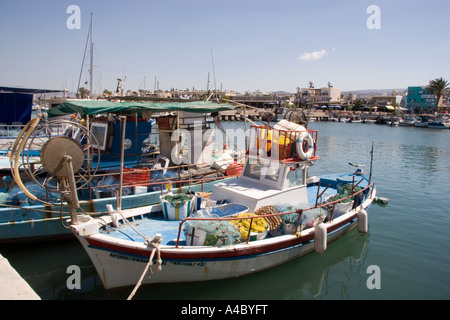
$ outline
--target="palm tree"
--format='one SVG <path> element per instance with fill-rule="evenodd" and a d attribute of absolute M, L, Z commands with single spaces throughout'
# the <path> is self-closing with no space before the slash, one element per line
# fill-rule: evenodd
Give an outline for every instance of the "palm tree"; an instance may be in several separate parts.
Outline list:
<path fill-rule="evenodd" d="M 448 88 L 450 84 L 449 82 L 441 77 L 431 81 L 430 82 L 426 89 L 428 91 L 431 93 L 436 95 L 436 102 L 435 111 L 438 111 L 438 108 L 440 101 L 444 94 L 444 90 Z"/>
<path fill-rule="evenodd" d="M 91 92 L 87 89 L 83 87 L 79 88 L 79 89 L 78 93 L 82 100 L 83 99 L 84 99 L 88 97 L 90 93 Z"/>

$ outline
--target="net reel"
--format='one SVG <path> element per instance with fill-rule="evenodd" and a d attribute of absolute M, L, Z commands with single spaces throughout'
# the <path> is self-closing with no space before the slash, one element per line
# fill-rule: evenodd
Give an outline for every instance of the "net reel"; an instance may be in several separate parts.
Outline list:
<path fill-rule="evenodd" d="M 81 123 L 67 120 L 54 120 L 41 123 L 39 117 L 30 121 L 22 130 L 13 146 L 10 158 L 12 175 L 17 184 L 30 199 L 49 204 L 48 193 L 61 193 L 61 199 L 67 201 L 70 207 L 78 208 L 78 201 L 77 190 L 86 187 L 94 176 L 98 169 L 100 157 L 100 151 L 92 146 L 98 145 L 95 135 Z M 45 190 L 46 197 L 39 196 L 30 192 L 23 182 L 24 177 L 33 182 Z"/>

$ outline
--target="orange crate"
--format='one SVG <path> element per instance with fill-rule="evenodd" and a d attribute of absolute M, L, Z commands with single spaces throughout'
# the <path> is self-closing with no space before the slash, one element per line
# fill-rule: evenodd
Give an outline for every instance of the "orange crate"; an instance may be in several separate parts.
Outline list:
<path fill-rule="evenodd" d="M 125 184 L 144 185 L 150 181 L 150 169 L 145 167 L 138 169 L 134 169 L 124 168 L 123 181 Z"/>
<path fill-rule="evenodd" d="M 163 130 L 171 130 L 174 124 L 174 119 L 176 118 L 168 117 L 158 117 L 157 119 L 158 129 Z"/>

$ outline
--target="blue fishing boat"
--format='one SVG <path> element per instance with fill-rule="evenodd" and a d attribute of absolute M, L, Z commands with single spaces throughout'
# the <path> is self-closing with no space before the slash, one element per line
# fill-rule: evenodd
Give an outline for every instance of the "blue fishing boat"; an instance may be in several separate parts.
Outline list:
<path fill-rule="evenodd" d="M 428 122 L 428 128 L 433 129 L 449 129 L 450 127 L 450 121 L 448 117 L 446 116 L 440 116 L 438 117 L 437 117 L 433 120 Z"/>
<path fill-rule="evenodd" d="M 76 152 L 72 160 L 76 168 L 75 187 L 78 199 L 78 210 L 97 216 L 107 214 L 106 205 L 116 205 L 120 202 L 122 208 L 133 208 L 158 203 L 160 195 L 170 189 L 173 193 L 210 191 L 218 179 L 228 179 L 223 170 L 212 169 L 211 165 L 206 154 L 211 152 L 211 146 L 200 142 L 199 157 L 181 154 L 182 148 L 180 140 L 172 141 L 170 137 L 182 130 L 188 135 L 194 132 L 194 127 L 189 122 L 194 116 L 200 119 L 199 129 L 201 133 L 209 129 L 203 120 L 205 115 L 216 114 L 220 111 L 235 109 L 232 105 L 207 102 L 173 103 L 120 103 L 105 101 L 81 100 L 69 100 L 49 110 L 47 120 L 33 118 L 22 130 L 12 146 L 0 157 L 3 164 L 0 200 L 0 243 L 28 241 L 49 240 L 74 236 L 64 223 L 70 212 L 70 198 L 66 196 L 69 181 L 63 177 L 68 173 L 56 156 Z M 152 134 L 152 128 L 158 122 L 158 134 Z M 73 114 L 72 121 L 58 119 Z M 159 149 L 151 139 L 153 136 L 159 144 Z"/>

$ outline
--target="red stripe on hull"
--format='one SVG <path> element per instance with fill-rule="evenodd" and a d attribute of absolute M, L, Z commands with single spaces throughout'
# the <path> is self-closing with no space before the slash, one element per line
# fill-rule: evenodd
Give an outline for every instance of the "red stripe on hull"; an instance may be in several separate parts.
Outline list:
<path fill-rule="evenodd" d="M 232 250 L 220 250 L 204 252 L 200 249 L 196 252 L 192 252 L 192 248 L 186 247 L 191 252 L 183 252 L 183 249 L 179 249 L 179 252 L 167 252 L 162 247 L 161 254 L 161 258 L 169 260 L 191 260 L 214 259 L 220 259 L 238 257 L 268 253 L 274 251 L 280 250 L 301 244 L 302 243 L 310 241 L 314 239 L 314 234 L 310 234 L 307 236 L 302 236 L 276 243 L 269 243 L 258 245 L 250 245 L 247 247 L 237 247 Z M 103 242 L 94 238 L 86 237 L 86 239 L 90 246 L 110 251 L 133 255 L 149 257 L 151 253 L 151 250 L 147 250 L 132 248 L 125 246 Z M 328 227 L 328 233 L 332 232 L 350 222 L 356 218 L 356 214 L 339 223 Z"/>

